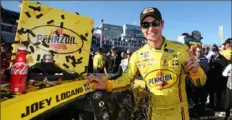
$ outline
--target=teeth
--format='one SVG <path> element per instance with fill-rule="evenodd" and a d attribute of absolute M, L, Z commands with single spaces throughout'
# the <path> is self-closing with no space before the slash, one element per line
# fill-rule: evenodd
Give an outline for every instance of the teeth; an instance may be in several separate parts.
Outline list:
<path fill-rule="evenodd" d="M 148 35 L 156 35 L 158 33 L 151 33 Z"/>

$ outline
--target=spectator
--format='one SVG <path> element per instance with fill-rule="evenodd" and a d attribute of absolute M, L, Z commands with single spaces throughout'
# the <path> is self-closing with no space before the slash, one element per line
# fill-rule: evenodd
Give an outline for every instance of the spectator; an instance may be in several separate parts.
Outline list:
<path fill-rule="evenodd" d="M 119 73 L 121 73 L 125 71 L 128 65 L 129 59 L 132 53 L 133 52 L 129 49 L 128 49 L 126 54 L 126 58 L 121 60 L 120 66 L 119 69 Z"/>
<path fill-rule="evenodd" d="M 125 59 L 126 57 L 126 55 L 124 51 L 122 51 L 121 54 L 121 59 Z"/>
<path fill-rule="evenodd" d="M 223 50 L 221 54 L 226 58 L 228 63 L 232 63 L 232 39 L 230 38 L 229 38 L 225 41 L 226 42 L 222 44 L 225 46 L 225 50 Z"/>
<path fill-rule="evenodd" d="M 1 67 L 0 71 L 1 77 L 1 82 L 4 83 L 4 81 L 9 80 L 10 75 L 8 74 L 9 72 L 10 71 L 6 69 L 10 67 L 10 62 L 12 54 L 12 50 L 13 48 L 10 44 L 4 43 L 4 40 L 2 44 L 1 42 L 1 53 L 0 51 L 1 59 Z"/>
<path fill-rule="evenodd" d="M 223 76 L 228 77 L 226 92 L 225 107 L 226 115 L 224 120 L 230 120 L 228 119 L 230 115 L 230 110 L 232 107 L 232 64 L 229 64 L 223 72 Z"/>
<path fill-rule="evenodd" d="M 219 48 L 215 45 L 213 45 L 213 50 L 214 54 L 211 56 L 209 64 L 208 78 L 207 83 L 207 88 L 209 92 L 210 99 L 210 103 L 209 106 L 213 108 L 215 108 L 215 104 L 217 110 L 220 109 L 222 94 L 225 89 L 226 84 L 226 80 L 225 77 L 222 76 L 222 73 L 225 68 L 227 65 L 226 58 L 219 53 Z M 214 101 L 214 97 L 216 93 L 216 102 Z"/>
<path fill-rule="evenodd" d="M 89 61 L 88 64 L 89 62 L 88 67 L 88 73 L 93 73 L 93 57 L 94 57 L 92 49 L 91 50 L 89 57 Z"/>
<path fill-rule="evenodd" d="M 198 47 L 196 50 L 196 58 L 200 65 L 203 69 L 206 73 L 207 72 L 209 68 L 208 60 L 204 54 L 201 47 Z"/>
<path fill-rule="evenodd" d="M 116 74 L 118 71 L 119 65 L 121 61 L 120 58 L 120 56 L 118 55 L 115 47 L 112 47 L 111 51 L 111 55 L 109 56 L 105 62 L 105 63 L 107 67 L 107 73 Z"/>
<path fill-rule="evenodd" d="M 193 102 L 194 100 L 195 105 L 194 107 L 197 112 L 203 113 L 205 109 L 206 95 L 206 90 L 205 86 L 201 87 L 194 87 L 193 98 Z M 196 50 L 196 59 L 201 67 L 201 69 L 202 67 L 205 73 L 207 72 L 209 67 L 208 64 L 208 60 L 205 56 L 204 54 L 203 56 L 203 52 L 201 47 L 198 47 Z"/>
<path fill-rule="evenodd" d="M 104 73 L 104 64 L 103 55 L 102 48 L 99 48 L 97 53 L 94 57 L 93 61 L 94 73 Z"/>

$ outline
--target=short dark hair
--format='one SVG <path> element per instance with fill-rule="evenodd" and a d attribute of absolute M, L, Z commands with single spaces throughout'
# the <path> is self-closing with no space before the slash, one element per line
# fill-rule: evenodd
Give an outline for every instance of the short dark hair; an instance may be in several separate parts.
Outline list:
<path fill-rule="evenodd" d="M 102 48 L 98 48 L 98 51 L 101 52 L 104 50 Z"/>
<path fill-rule="evenodd" d="M 186 33 L 182 33 L 181 36 L 188 36 L 189 38 L 190 34 L 185 32 Z"/>
<path fill-rule="evenodd" d="M 215 44 L 214 43 L 212 50 L 215 51 L 219 51 L 219 49 L 217 45 Z"/>
<path fill-rule="evenodd" d="M 227 38 L 223 44 L 221 45 L 231 44 L 232 42 L 232 38 Z"/>

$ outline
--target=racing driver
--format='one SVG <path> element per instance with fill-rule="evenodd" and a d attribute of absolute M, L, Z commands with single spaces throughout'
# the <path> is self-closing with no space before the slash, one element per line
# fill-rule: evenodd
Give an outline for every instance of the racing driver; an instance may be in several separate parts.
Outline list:
<path fill-rule="evenodd" d="M 185 88 L 185 79 L 188 75 L 191 79 L 191 81 L 196 87 L 201 87 L 205 84 L 206 80 L 206 76 L 204 72 L 197 62 L 191 51 L 187 45 L 174 41 L 170 41 L 165 38 L 162 34 L 162 30 L 164 26 L 164 22 L 161 15 L 160 11 L 156 8 L 149 7 L 143 10 L 140 15 L 141 26 L 143 35 L 147 38 L 147 43 L 141 48 L 132 54 L 128 67 L 125 71 L 120 77 L 115 80 L 111 81 L 105 81 L 95 76 L 88 76 L 87 83 L 94 82 L 98 83 L 93 88 L 102 90 L 113 91 L 118 88 L 123 87 L 129 86 L 135 79 L 136 75 L 140 72 L 145 82 L 150 94 L 150 99 L 148 115 L 149 120 L 190 120 L 189 116 L 187 98 Z"/>

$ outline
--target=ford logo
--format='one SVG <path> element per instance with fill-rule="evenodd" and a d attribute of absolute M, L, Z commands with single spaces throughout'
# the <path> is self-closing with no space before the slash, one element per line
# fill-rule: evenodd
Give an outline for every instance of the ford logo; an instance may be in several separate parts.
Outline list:
<path fill-rule="evenodd" d="M 102 93 L 100 92 L 95 92 L 93 95 L 94 100 L 95 99 L 98 99 L 102 97 Z"/>

